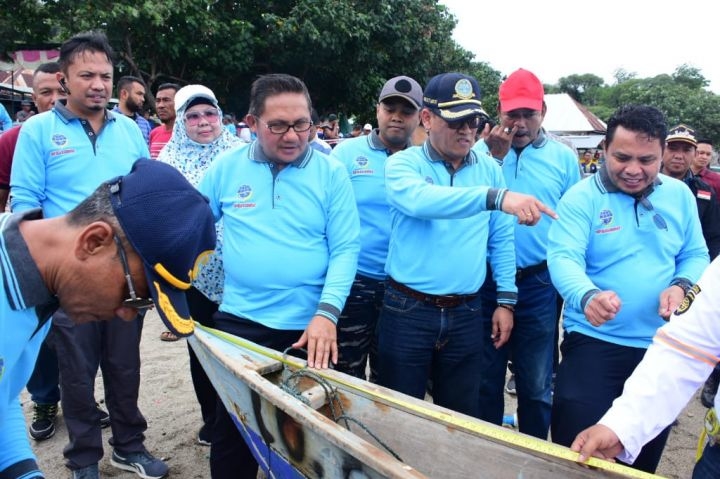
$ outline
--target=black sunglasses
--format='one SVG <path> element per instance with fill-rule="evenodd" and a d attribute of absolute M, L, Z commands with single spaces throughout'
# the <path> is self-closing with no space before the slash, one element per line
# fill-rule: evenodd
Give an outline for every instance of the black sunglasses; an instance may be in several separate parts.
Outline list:
<path fill-rule="evenodd" d="M 654 223 L 658 229 L 664 230 L 668 230 L 667 223 L 661 215 L 655 211 L 653 206 L 649 199 L 645 197 L 641 197 L 639 200 L 640 204 L 648 211 L 654 213 L 652 218 Z"/>
<path fill-rule="evenodd" d="M 118 253 L 123 267 L 127 285 L 129 290 L 129 297 L 123 301 L 123 306 L 140 310 L 145 310 L 154 306 L 154 301 L 150 298 L 141 298 L 137 296 L 134 284 L 132 280 L 126 252 L 119 237 L 115 233 L 114 240 L 118 248 Z"/>

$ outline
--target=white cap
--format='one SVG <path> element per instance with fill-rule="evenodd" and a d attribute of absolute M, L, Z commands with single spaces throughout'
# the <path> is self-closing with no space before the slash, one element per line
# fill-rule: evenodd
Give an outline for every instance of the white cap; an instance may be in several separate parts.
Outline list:
<path fill-rule="evenodd" d="M 204 98 L 208 100 L 216 107 L 218 107 L 218 102 L 212 90 L 202 85 L 196 84 L 188 85 L 177 91 L 174 100 L 176 113 L 186 109 L 188 104 L 195 99 L 200 98 Z"/>
<path fill-rule="evenodd" d="M 368 123 L 363 126 L 363 130 L 370 131 L 373 129 L 372 125 Z"/>

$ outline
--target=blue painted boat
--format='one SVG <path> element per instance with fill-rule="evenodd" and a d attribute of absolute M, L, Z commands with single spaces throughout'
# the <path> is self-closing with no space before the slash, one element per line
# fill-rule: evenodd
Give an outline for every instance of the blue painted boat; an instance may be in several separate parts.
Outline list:
<path fill-rule="evenodd" d="M 268 478 L 378 478 L 411 479 L 423 478 L 460 479 L 487 477 L 492 479 L 607 478 L 627 477 L 648 478 L 656 476 L 604 461 L 591 459 L 589 468 L 576 463 L 577 454 L 566 448 L 475 419 L 332 370 L 307 369 L 304 361 L 227 334 L 197 325 L 195 334 L 188 339 L 240 432 Z"/>

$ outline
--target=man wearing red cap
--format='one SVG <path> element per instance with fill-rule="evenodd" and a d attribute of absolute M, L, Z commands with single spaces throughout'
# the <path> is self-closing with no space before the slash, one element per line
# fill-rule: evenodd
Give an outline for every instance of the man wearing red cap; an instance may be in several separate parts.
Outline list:
<path fill-rule="evenodd" d="M 534 228 L 515 227 L 516 273 L 515 278 L 518 291 L 518 301 L 514 314 L 514 327 L 507 345 L 500 348 L 485 336 L 485 366 L 482 370 L 483 379 L 480 394 L 480 418 L 501 425 L 504 405 L 503 388 L 508 357 L 512 356 L 518 400 L 518 419 L 520 431 L 543 439 L 547 438 L 550 423 L 554 341 L 557 321 L 556 310 L 557 293 L 551 283 L 546 260 L 547 237 L 551 222 L 549 218 L 542 218 Z M 507 187 L 511 190 L 533 195 L 551 208 L 555 208 L 561 196 L 581 178 L 577 157 L 569 147 L 545 135 L 542 124 L 546 111 L 543 85 L 532 72 L 520 68 L 511 74 L 499 89 L 499 116 L 506 140 L 480 141 L 474 147 L 476 151 L 489 152 L 500 162 Z M 492 275 L 488 275 L 483 290 L 484 319 L 486 324 L 497 323 L 496 312 L 491 306 L 497 304 L 496 287 Z"/>

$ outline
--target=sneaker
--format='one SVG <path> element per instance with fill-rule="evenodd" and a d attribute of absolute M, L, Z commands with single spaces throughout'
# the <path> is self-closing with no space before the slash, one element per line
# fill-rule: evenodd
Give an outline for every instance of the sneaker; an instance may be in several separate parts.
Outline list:
<path fill-rule="evenodd" d="M 197 440 L 198 444 L 205 446 L 211 446 L 211 426 L 205 423 L 200 429 L 197 436 Z"/>
<path fill-rule="evenodd" d="M 34 408 L 33 419 L 29 429 L 30 436 L 37 441 L 41 441 L 51 438 L 55 433 L 55 421 L 58 410 L 57 404 L 39 404 L 35 403 Z"/>
<path fill-rule="evenodd" d="M 505 390 L 508 394 L 515 395 L 516 395 L 516 389 L 515 378 L 514 374 L 511 374 L 510 378 L 509 378 L 505 388 Z"/>
<path fill-rule="evenodd" d="M 169 468 L 163 461 L 152 456 L 148 451 L 144 450 L 140 452 L 124 453 L 113 450 L 110 462 L 114 466 L 120 469 L 137 473 L 141 477 L 145 479 L 159 479 L 166 476 Z"/>
<path fill-rule="evenodd" d="M 100 420 L 99 420 L 101 429 L 102 428 L 106 428 L 111 425 L 110 424 L 110 417 L 109 413 L 102 409 L 98 403 L 96 403 L 97 409 L 99 410 L 100 416 Z"/>
<path fill-rule="evenodd" d="M 72 471 L 72 479 L 99 479 L 99 473 L 98 464 L 93 464 L 83 468 Z"/>

